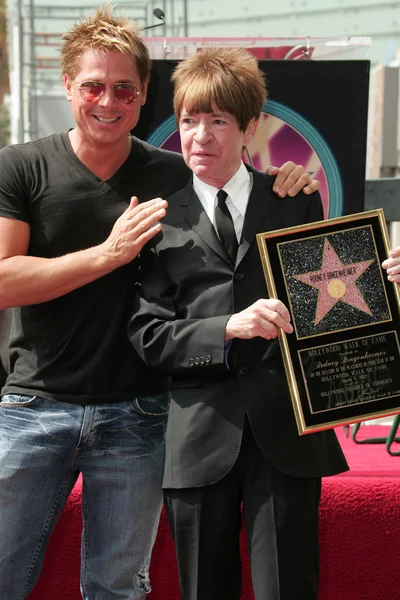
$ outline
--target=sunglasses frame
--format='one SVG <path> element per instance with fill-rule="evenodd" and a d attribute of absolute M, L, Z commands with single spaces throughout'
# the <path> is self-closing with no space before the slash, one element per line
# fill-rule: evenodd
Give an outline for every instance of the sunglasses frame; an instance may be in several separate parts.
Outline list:
<path fill-rule="evenodd" d="M 104 94 L 107 88 L 111 88 L 114 96 L 117 100 L 123 104 L 129 105 L 134 103 L 139 95 L 140 95 L 140 91 L 134 84 L 122 82 L 113 84 L 110 84 L 98 81 L 93 80 L 89 80 L 81 82 L 74 82 L 79 92 L 82 99 L 88 102 L 94 102 L 100 99 Z M 118 98 L 118 97 L 115 91 L 117 89 L 128 89 L 131 88 L 134 90 L 132 99 L 128 101 Z M 84 96 L 84 91 L 85 87 L 89 93 L 89 83 L 93 86 L 98 86 L 102 88 L 99 94 L 94 96 L 92 100 Z"/>

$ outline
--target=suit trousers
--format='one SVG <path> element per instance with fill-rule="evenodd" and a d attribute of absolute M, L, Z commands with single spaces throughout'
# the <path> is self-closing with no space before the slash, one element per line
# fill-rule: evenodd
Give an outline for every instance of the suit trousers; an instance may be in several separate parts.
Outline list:
<path fill-rule="evenodd" d="M 182 600 L 239 600 L 241 593 L 241 562 L 239 544 L 239 534 L 243 518 L 246 529 L 253 589 L 256 600 L 317 600 L 319 569 L 318 514 L 321 486 L 321 478 L 301 478 L 291 477 L 273 468 L 261 452 L 246 417 L 241 448 L 234 466 L 220 481 L 205 487 L 164 490 L 164 501 L 176 548 Z"/>

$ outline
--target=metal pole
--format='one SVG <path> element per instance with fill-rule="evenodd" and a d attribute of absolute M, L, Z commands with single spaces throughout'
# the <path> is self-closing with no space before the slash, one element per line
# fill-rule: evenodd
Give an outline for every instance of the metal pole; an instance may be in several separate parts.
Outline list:
<path fill-rule="evenodd" d="M 188 37 L 188 4 L 187 0 L 183 0 L 184 14 L 184 37 Z"/>
<path fill-rule="evenodd" d="M 173 36 L 177 35 L 176 34 L 175 27 L 175 0 L 171 0 L 170 5 L 170 21 L 172 28 L 170 31 L 170 35 Z"/>
<path fill-rule="evenodd" d="M 18 81 L 18 143 L 24 143 L 24 108 L 23 95 L 24 91 L 23 86 L 23 18 L 22 14 L 23 8 L 23 0 L 17 0 L 17 26 L 16 30 L 18 37 L 17 43 L 18 55 L 17 73 Z"/>
<path fill-rule="evenodd" d="M 37 85 L 36 78 L 35 33 L 34 6 L 34 0 L 30 0 L 30 71 L 29 94 L 29 110 L 30 124 L 29 131 L 31 140 L 36 139 L 38 134 L 37 127 Z"/>
<path fill-rule="evenodd" d="M 164 39 L 166 36 L 166 21 L 168 17 L 167 16 L 167 4 L 166 0 L 163 0 L 163 7 L 164 17 L 163 34 Z"/>

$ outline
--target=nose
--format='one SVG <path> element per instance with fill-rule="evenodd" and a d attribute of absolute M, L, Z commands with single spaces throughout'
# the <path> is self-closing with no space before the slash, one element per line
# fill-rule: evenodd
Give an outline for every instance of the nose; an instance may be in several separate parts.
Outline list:
<path fill-rule="evenodd" d="M 202 144 L 202 145 L 207 143 L 212 138 L 211 133 L 209 129 L 205 123 L 199 123 L 196 129 L 194 139 L 197 143 Z"/>
<path fill-rule="evenodd" d="M 112 88 L 111 86 L 106 86 L 106 87 L 98 102 L 100 106 L 109 106 L 115 104 L 117 101 Z"/>

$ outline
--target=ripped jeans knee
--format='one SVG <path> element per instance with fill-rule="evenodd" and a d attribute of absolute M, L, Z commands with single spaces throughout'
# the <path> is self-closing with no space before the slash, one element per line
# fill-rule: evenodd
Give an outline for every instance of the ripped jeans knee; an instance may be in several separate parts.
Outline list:
<path fill-rule="evenodd" d="M 135 591 L 137 595 L 136 597 L 141 600 L 145 598 L 151 591 L 151 587 L 148 569 L 144 569 L 133 577 L 133 586 Z M 140 596 L 141 593 L 144 596 Z"/>

